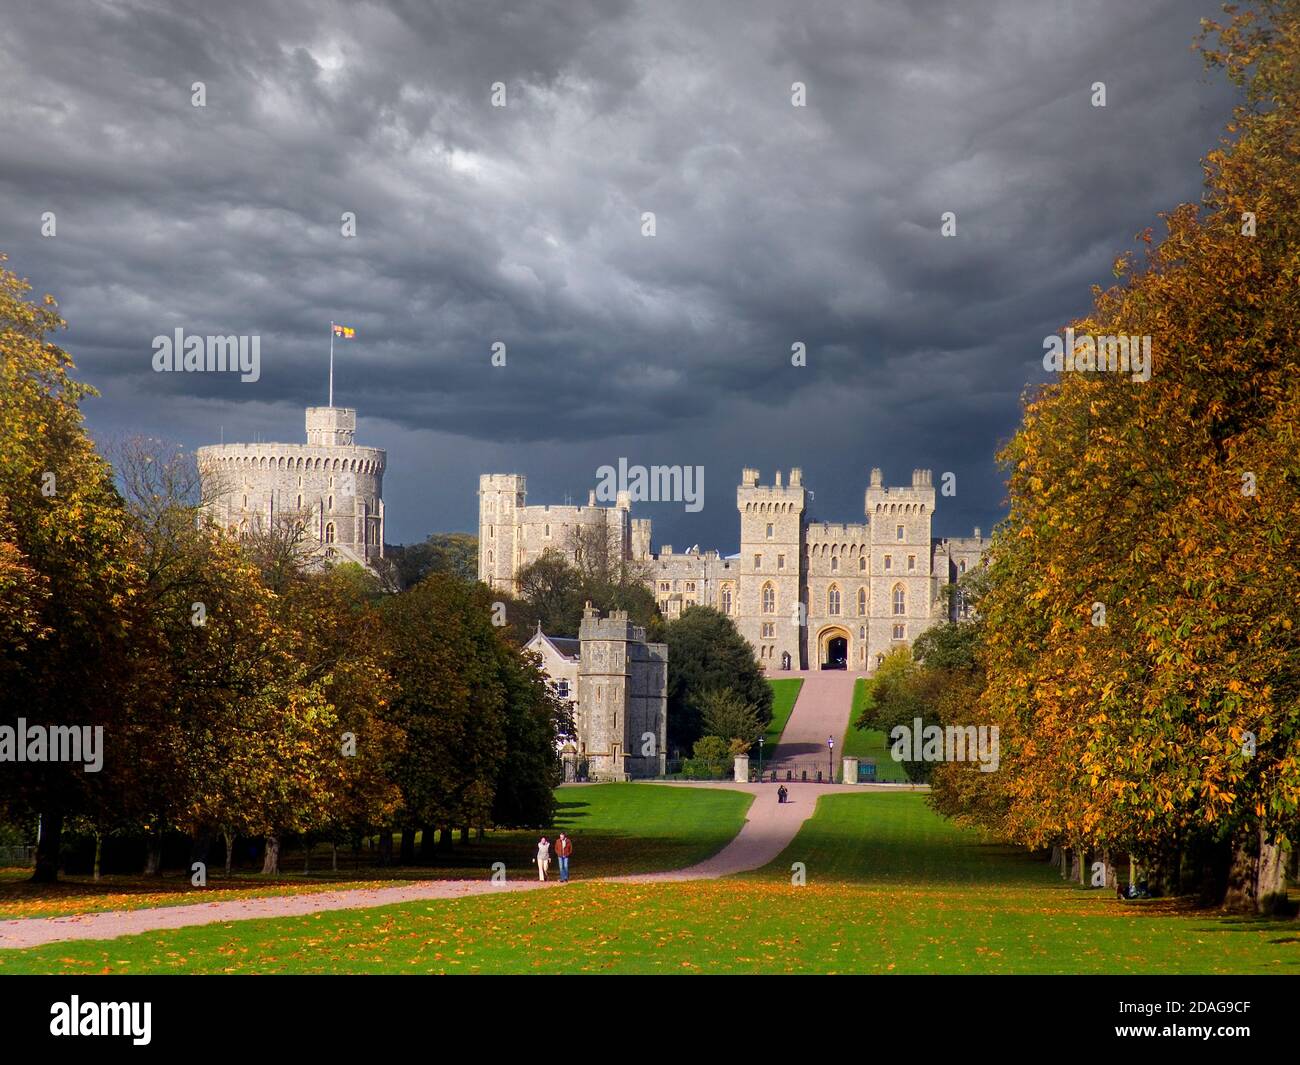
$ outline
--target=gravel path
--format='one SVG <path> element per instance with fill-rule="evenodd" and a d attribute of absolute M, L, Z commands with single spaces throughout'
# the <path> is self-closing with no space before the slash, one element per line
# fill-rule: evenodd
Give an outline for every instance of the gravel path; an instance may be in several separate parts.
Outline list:
<path fill-rule="evenodd" d="M 839 770 L 846 732 L 850 724 L 854 687 L 859 674 L 848 671 L 828 671 L 814 670 L 791 673 L 790 677 L 801 677 L 804 681 L 776 749 L 764 767 L 783 771 L 788 768 L 797 772 L 808 769 L 810 780 L 818 770 Z M 835 742 L 835 755 L 830 759 L 826 741 L 829 735 Z"/>
<path fill-rule="evenodd" d="M 522 879 L 496 883 L 487 879 L 436 881 L 382 888 L 334 891 L 68 916 L 0 921 L 0 949 L 21 949 L 67 940 L 104 940 L 154 931 L 242 920 L 306 915 L 326 911 L 374 907 L 431 899 L 447 899 L 557 887 L 557 882 Z M 763 867 L 781 852 L 814 810 L 817 796 L 832 792 L 860 792 L 870 790 L 899 790 L 899 786 L 789 784 L 790 800 L 786 805 L 776 802 L 776 785 L 721 782 L 660 786 L 719 787 L 758 795 L 741 830 L 733 840 L 715 856 L 693 866 L 672 872 L 603 878 L 603 882 L 645 883 L 719 878 Z M 581 875 L 580 855 L 572 871 Z"/>

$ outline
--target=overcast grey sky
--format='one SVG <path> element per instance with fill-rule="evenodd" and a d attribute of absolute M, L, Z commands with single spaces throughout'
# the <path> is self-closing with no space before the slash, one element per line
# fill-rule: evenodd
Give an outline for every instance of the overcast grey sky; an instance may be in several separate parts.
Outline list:
<path fill-rule="evenodd" d="M 1159 212 L 1200 196 L 1199 158 L 1220 136 L 1233 96 L 1190 48 L 1201 18 L 1219 7 L 1200 0 L 749 0 L 730 2 L 531 0 L 522 3 L 112 2 L 9 0 L 0 37 L 0 243 L 13 269 L 59 299 L 80 374 L 104 394 L 85 405 L 96 434 L 143 432 L 194 447 L 219 440 L 303 440 L 302 408 L 326 402 L 329 321 L 356 326 L 358 338 L 337 346 L 336 403 L 359 408 L 359 441 L 389 449 L 385 494 L 391 543 L 475 526 L 480 472 L 525 472 L 532 503 L 584 500 L 602 463 L 704 465 L 705 509 L 642 504 L 660 542 L 735 550 L 740 469 L 802 466 L 818 520 L 860 520 L 869 467 L 882 466 L 887 483 L 906 483 L 914 466 L 957 473 L 957 497 L 939 501 L 936 536 L 993 527 L 1005 496 L 993 455 L 1017 424 L 1023 388 L 1042 379 L 1042 339 L 1090 306 L 1090 285 L 1109 282 L 1111 262 Z M 154 374 L 151 339 L 180 327 L 191 333 L 261 334 L 263 375 L 255 385 L 212 374 Z M 940 236 L 942 212 L 956 212 L 957 236 Z M 793 81 L 807 84 L 807 107 L 791 106 Z M 357 237 L 341 236 L 340 216 L 355 211 Z M 507 366 L 491 366 L 492 342 L 507 344 Z M 794 342 L 807 344 L 808 366 L 790 365 Z M 1106 83 L 1107 107 L 1091 106 L 1093 82 Z M 207 107 L 191 106 L 193 82 L 205 82 Z M 46 211 L 57 216 L 57 237 L 40 235 Z M 490 105 L 496 81 L 506 84 L 506 108 Z M 641 235 L 644 211 L 656 213 L 656 236 Z"/>

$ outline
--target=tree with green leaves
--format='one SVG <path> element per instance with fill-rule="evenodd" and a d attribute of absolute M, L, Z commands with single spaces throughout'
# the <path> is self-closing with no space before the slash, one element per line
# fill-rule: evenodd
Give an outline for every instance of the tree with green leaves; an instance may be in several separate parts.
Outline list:
<path fill-rule="evenodd" d="M 391 651 L 391 671 L 397 687 L 386 715 L 406 736 L 406 752 L 396 770 L 402 796 L 401 827 L 411 832 L 439 830 L 444 847 L 450 845 L 450 832 L 458 826 L 479 827 L 490 825 L 497 780 L 507 755 L 506 685 L 501 675 L 500 636 L 492 622 L 491 597 L 485 585 L 470 585 L 446 574 L 433 574 L 412 588 L 384 602 L 381 612 Z"/>
<path fill-rule="evenodd" d="M 665 626 L 665 641 L 668 647 L 668 742 L 671 749 L 687 750 L 703 733 L 700 700 L 707 692 L 728 689 L 753 710 L 764 729 L 772 717 L 772 692 L 748 642 L 740 634 L 731 618 L 710 607 L 692 606 Z"/>
<path fill-rule="evenodd" d="M 695 702 L 704 734 L 719 737 L 729 741 L 738 741 L 744 750 L 748 750 L 764 732 L 766 725 L 755 707 L 730 688 L 708 690 L 698 695 Z"/>

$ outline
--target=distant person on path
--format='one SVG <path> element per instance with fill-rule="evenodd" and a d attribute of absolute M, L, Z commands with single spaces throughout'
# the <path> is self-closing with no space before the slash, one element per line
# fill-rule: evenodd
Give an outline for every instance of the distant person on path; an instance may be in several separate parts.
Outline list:
<path fill-rule="evenodd" d="M 550 848 L 550 844 L 546 837 L 542 836 L 538 843 L 536 860 L 538 868 L 540 881 L 545 881 L 550 859 L 549 854 Z"/>
<path fill-rule="evenodd" d="M 778 801 L 781 803 L 786 803 L 788 794 L 787 790 L 783 784 L 778 789 Z"/>
<path fill-rule="evenodd" d="M 569 858 L 572 853 L 572 842 L 562 831 L 555 844 L 555 851 L 559 862 L 560 878 L 561 883 L 567 882 L 569 878 Z"/>

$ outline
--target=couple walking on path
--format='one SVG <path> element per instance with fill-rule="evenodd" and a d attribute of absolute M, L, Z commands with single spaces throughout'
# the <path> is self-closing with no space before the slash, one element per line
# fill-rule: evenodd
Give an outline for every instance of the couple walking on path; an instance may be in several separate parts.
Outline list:
<path fill-rule="evenodd" d="M 572 853 L 572 841 L 561 831 L 554 845 L 560 868 L 560 879 L 562 883 L 568 881 L 569 858 Z M 545 881 L 550 862 L 550 842 L 543 835 L 538 844 L 536 860 L 539 874 L 539 880 Z"/>

